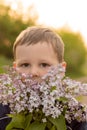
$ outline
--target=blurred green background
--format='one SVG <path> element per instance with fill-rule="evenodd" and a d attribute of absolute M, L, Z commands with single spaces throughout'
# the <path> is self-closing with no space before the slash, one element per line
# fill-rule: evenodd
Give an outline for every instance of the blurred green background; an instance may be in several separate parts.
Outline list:
<path fill-rule="evenodd" d="M 33 11 L 33 7 L 28 8 L 28 12 L 26 21 L 24 18 L 24 14 L 22 12 L 20 13 L 11 9 L 10 6 L 6 6 L 2 1 L 2 4 L 0 4 L 0 73 L 2 73 L 4 72 L 2 68 L 4 68 L 2 67 L 8 65 L 12 66 L 13 60 L 14 60 L 13 55 L 12 49 L 13 45 L 14 42 L 19 33 L 24 29 L 29 26 L 33 26 L 36 25 L 38 26 L 37 22 L 38 18 L 38 15 L 36 14 L 32 16 L 31 13 Z M 68 28 L 63 27 L 60 29 L 54 29 L 62 38 L 65 44 L 65 57 L 64 57 L 67 64 L 66 76 L 68 76 L 74 79 L 80 80 L 83 82 L 87 82 L 87 49 L 85 45 L 85 42 L 82 36 L 79 31 L 76 33 L 71 30 Z"/>

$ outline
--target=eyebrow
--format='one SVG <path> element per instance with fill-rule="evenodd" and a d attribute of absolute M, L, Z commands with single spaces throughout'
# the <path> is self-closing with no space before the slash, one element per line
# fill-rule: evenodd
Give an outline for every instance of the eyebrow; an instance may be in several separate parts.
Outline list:
<path fill-rule="evenodd" d="M 17 60 L 15 61 L 22 62 L 29 62 L 29 60 L 25 60 L 21 59 L 22 60 Z"/>

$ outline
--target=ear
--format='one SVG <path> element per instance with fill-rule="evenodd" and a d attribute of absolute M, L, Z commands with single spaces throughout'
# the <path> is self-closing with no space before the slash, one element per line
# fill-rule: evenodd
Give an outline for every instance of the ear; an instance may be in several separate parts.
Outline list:
<path fill-rule="evenodd" d="M 13 63 L 13 67 L 16 68 L 16 62 L 14 61 Z"/>
<path fill-rule="evenodd" d="M 62 66 L 66 69 L 67 64 L 66 64 L 65 60 L 63 63 L 62 61 Z"/>

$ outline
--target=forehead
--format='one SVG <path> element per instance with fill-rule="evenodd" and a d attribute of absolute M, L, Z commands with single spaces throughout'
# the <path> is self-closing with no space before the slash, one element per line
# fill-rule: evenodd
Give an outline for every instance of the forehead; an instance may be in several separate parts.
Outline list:
<path fill-rule="evenodd" d="M 44 42 L 45 43 L 40 43 L 40 42 L 36 44 L 31 45 L 33 44 L 29 45 L 21 45 L 17 46 L 16 51 L 16 58 L 30 57 L 34 57 L 32 58 L 37 57 L 45 57 L 43 58 L 48 57 L 55 57 L 56 55 L 55 51 L 54 50 L 52 45 L 48 43 L 48 44 Z"/>
<path fill-rule="evenodd" d="M 47 52 L 52 51 L 49 53 L 54 52 L 53 46 L 49 43 L 43 42 L 44 43 L 39 42 L 35 44 L 26 45 L 28 44 L 19 45 L 17 46 L 16 51 L 17 52 L 24 52 L 25 51 L 30 52 L 35 52 L 39 51 L 40 53 L 43 52 Z M 32 50 L 33 51 L 31 51 L 31 50 Z"/>

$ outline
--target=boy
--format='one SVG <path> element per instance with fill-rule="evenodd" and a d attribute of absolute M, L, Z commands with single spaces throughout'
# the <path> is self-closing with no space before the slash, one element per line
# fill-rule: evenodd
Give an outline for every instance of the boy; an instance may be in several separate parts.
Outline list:
<path fill-rule="evenodd" d="M 59 36 L 58 36 L 50 30 L 46 28 L 32 27 L 30 28 L 28 28 L 22 32 L 16 40 L 13 48 L 15 60 L 14 65 L 20 70 L 18 71 L 24 73 L 28 74 L 32 74 L 35 77 L 40 77 L 44 75 L 49 69 L 52 66 L 58 65 L 59 63 L 63 63 L 61 64 L 65 65 L 64 58 L 63 60 L 64 50 L 64 46 L 63 42 Z"/>
<path fill-rule="evenodd" d="M 64 61 L 64 45 L 62 40 L 59 36 L 49 29 L 48 28 L 34 27 L 29 27 L 20 33 L 15 42 L 14 45 L 13 49 L 15 61 L 14 63 L 14 67 L 17 67 L 19 72 L 28 74 L 32 74 L 33 78 L 39 79 L 37 78 L 39 78 L 48 72 L 48 71 L 51 66 L 55 66 L 59 64 L 60 63 L 65 67 L 66 67 L 66 63 Z M 83 130 L 87 130 L 87 124 L 85 123 L 79 123 L 75 121 L 70 124 L 67 124 L 67 130 Z"/>

